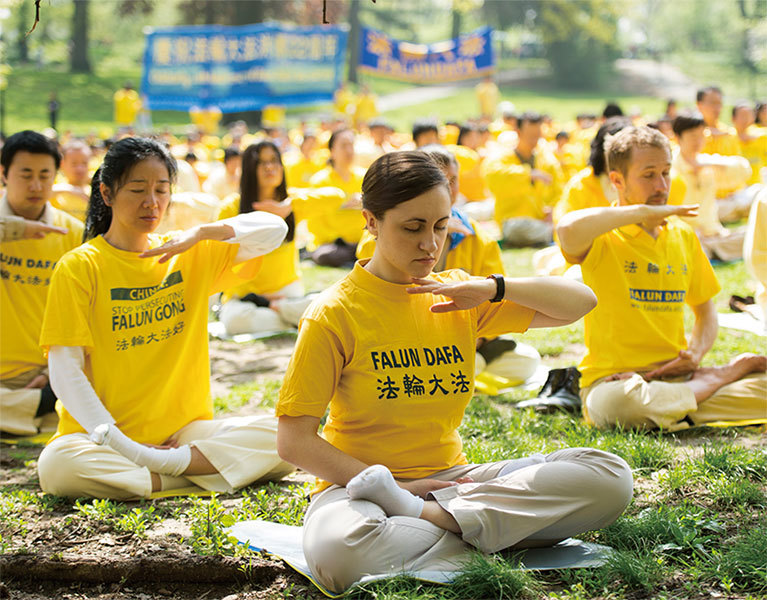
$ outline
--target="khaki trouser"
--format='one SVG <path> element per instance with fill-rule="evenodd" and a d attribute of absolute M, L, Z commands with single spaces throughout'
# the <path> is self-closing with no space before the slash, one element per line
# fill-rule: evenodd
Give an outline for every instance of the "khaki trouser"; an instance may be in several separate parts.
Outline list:
<path fill-rule="evenodd" d="M 584 415 L 587 421 L 599 427 L 609 427 L 617 425 L 630 428 L 634 427 L 650 429 L 661 428 L 672 431 L 688 428 L 690 424 L 683 420 L 686 416 L 696 425 L 719 421 L 734 421 L 767 418 L 767 374 L 752 374 L 721 388 L 698 406 L 691 388 L 680 378 L 670 381 L 646 381 L 638 374 L 627 379 L 607 382 L 601 379 L 581 390 Z"/>
<path fill-rule="evenodd" d="M 388 517 L 378 505 L 368 501 L 348 499 L 345 487 L 333 486 L 313 498 L 305 517 L 303 551 L 312 572 L 321 584 L 331 590 L 342 591 L 364 575 L 420 570 L 458 570 L 467 560 L 473 547 L 487 553 L 515 546 L 550 544 L 582 532 L 607 526 L 621 514 L 631 499 L 633 483 L 630 468 L 620 457 L 587 447 L 560 450 L 533 460 L 522 459 L 518 469 L 499 477 L 502 468 L 513 461 L 458 466 L 432 475 L 434 479 L 453 480 L 467 475 L 475 481 L 435 491 L 432 496 L 461 525 L 462 535 L 451 533 L 423 519 L 403 516 Z"/>
<path fill-rule="evenodd" d="M 222 492 L 231 492 L 258 480 L 278 479 L 294 470 L 293 466 L 281 460 L 276 451 L 277 420 L 274 416 L 254 416 L 192 422 L 173 435 L 180 445 L 190 444 L 197 448 L 218 471 L 215 475 L 163 477 L 164 489 L 196 485 L 204 489 Z M 56 438 L 44 449 L 39 458 L 38 469 L 41 488 L 47 493 L 71 497 L 86 496 L 122 500 L 149 497 L 152 492 L 150 471 L 145 467 L 140 467 L 108 446 L 101 446 L 91 442 L 87 434 L 75 433 Z"/>
<path fill-rule="evenodd" d="M 705 253 L 708 258 L 716 258 L 723 261 L 733 261 L 743 258 L 743 246 L 746 230 L 745 226 L 740 228 L 729 230 L 729 235 L 724 236 L 720 235 L 704 236 L 706 235 L 699 235 L 699 239 L 702 247 Z"/>
<path fill-rule="evenodd" d="M 55 431 L 58 423 L 58 415 L 54 412 L 39 417 L 35 417 L 41 401 L 41 389 L 28 389 L 24 387 L 36 377 L 47 372 L 47 367 L 41 366 L 17 376 L 0 381 L 0 431 L 16 435 L 35 435 L 41 431 Z"/>

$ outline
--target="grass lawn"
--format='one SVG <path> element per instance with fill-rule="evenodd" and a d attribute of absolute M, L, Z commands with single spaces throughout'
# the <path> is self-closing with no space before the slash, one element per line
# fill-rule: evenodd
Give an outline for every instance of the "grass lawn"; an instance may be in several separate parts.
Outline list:
<path fill-rule="evenodd" d="M 767 594 L 767 440 L 764 427 L 718 429 L 700 428 L 669 435 L 595 430 L 571 415 L 544 415 L 514 409 L 514 402 L 534 394 L 514 391 L 496 397 L 477 395 L 468 408 L 461 430 L 469 461 L 487 461 L 574 446 L 590 446 L 614 452 L 631 464 L 635 478 L 634 502 L 612 526 L 579 537 L 612 546 L 616 552 L 605 567 L 537 573 L 517 571 L 507 556 L 478 556 L 455 585 L 447 587 L 430 585 L 404 578 L 368 585 L 353 595 L 358 599 L 394 600 L 547 598 L 561 600 L 667 598 L 765 598 Z M 39 448 L 3 446 L 0 506 L 0 561 L 27 554 L 39 561 L 72 561 L 105 539 L 109 554 L 161 553 L 175 560 L 217 560 L 221 556 L 242 571 L 243 577 L 192 592 L 176 584 L 136 586 L 125 582 L 96 588 L 91 584 L 48 584 L 42 597 L 59 597 L 65 588 L 79 592 L 71 598 L 246 598 L 322 598 L 320 594 L 288 568 L 235 545 L 223 528 L 235 520 L 258 518 L 299 525 L 306 505 L 307 478 L 251 487 L 231 495 L 132 502 L 96 500 L 71 501 L 39 493 L 35 468 Z M 284 373 L 275 371 L 257 381 L 234 386 L 214 401 L 217 415 L 272 408 Z M 549 366 L 576 364 L 582 353 L 582 324 L 527 333 L 519 338 L 536 346 Z M 764 340 L 750 334 L 722 329 L 706 363 L 721 362 L 740 352 L 764 350 Z M 720 311 L 726 310 L 726 300 L 733 292 L 742 295 L 751 292 L 743 262 L 714 266 L 724 289 L 715 300 Z M 303 265 L 308 290 L 323 287 L 342 276 L 345 271 Z M 504 263 L 513 275 L 529 275 L 532 250 L 504 250 Z M 37 598 L 43 584 L 4 578 L 17 598 Z"/>
<path fill-rule="evenodd" d="M 70 130 L 77 135 L 95 133 L 103 137 L 113 134 L 113 94 L 128 79 L 136 85 L 140 82 L 140 69 L 99 71 L 94 75 L 72 74 L 62 71 L 38 71 L 29 67 L 16 67 L 9 76 L 9 84 L 5 93 L 6 111 L 6 133 L 12 133 L 26 128 L 38 130 L 48 127 L 47 104 L 50 92 L 57 91 L 60 106 L 58 127 L 60 131 Z M 572 92 L 553 89 L 543 81 L 535 81 L 522 85 L 501 87 L 502 98 L 513 102 L 519 111 L 534 110 L 549 114 L 558 121 L 568 121 L 580 112 L 601 113 L 607 98 L 615 99 L 627 110 L 635 104 L 647 115 L 661 114 L 664 101 L 655 98 L 623 95 L 600 91 L 590 92 Z M 454 95 L 425 103 L 398 109 L 384 113 L 398 129 L 409 131 L 416 117 L 435 117 L 441 120 L 450 119 L 460 120 L 477 115 L 478 107 L 473 86 L 458 88 Z M 178 111 L 152 111 L 152 119 L 155 129 L 169 128 L 176 133 L 181 133 L 189 123 L 188 114 Z M 364 75 L 363 79 L 379 96 L 411 88 L 412 84 Z M 315 111 L 332 111 L 330 105 L 320 105 L 313 107 L 301 107 L 288 110 L 288 120 L 291 124 Z"/>
<path fill-rule="evenodd" d="M 626 113 L 633 106 L 639 106 L 643 114 L 654 116 L 662 114 L 664 108 L 663 100 L 657 98 L 600 92 L 575 92 L 550 89 L 536 82 L 534 90 L 527 84 L 500 87 L 501 99 L 513 102 L 518 112 L 529 110 L 551 115 L 553 119 L 562 123 L 574 119 L 576 114 L 586 112 L 601 114 L 607 100 L 617 100 Z M 441 121 L 448 120 L 462 121 L 470 117 L 476 117 L 478 112 L 478 102 L 473 87 L 460 88 L 455 94 L 448 97 L 397 109 L 385 113 L 397 129 L 409 130 L 415 117 L 432 117 Z"/>

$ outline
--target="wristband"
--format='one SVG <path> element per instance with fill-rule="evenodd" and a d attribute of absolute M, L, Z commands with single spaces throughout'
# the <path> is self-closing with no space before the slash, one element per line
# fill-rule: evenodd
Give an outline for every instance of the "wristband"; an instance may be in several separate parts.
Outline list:
<path fill-rule="evenodd" d="M 488 275 L 487 279 L 493 279 L 496 284 L 496 293 L 494 297 L 488 301 L 492 303 L 496 303 L 500 302 L 504 299 L 505 295 L 505 279 L 503 275 L 499 274 Z"/>

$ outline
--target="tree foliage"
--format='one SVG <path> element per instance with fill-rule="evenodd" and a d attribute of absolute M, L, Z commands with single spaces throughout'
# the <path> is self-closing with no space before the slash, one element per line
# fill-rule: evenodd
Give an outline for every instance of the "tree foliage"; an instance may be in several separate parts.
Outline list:
<path fill-rule="evenodd" d="M 536 24 L 557 82 L 567 87 L 586 88 L 596 86 L 609 70 L 613 62 L 619 55 L 619 50 L 616 40 L 618 16 L 615 3 L 608 0 L 546 0 L 539 3 L 540 12 L 536 19 Z"/>

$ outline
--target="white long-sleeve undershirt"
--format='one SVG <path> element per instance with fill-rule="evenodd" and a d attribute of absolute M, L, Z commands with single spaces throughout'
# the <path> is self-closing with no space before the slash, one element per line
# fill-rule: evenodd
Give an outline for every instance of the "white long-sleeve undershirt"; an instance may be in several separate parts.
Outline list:
<path fill-rule="evenodd" d="M 234 230 L 234 236 L 225 240 L 226 243 L 235 243 L 241 245 L 235 258 L 235 263 L 239 263 L 271 252 L 279 247 L 288 233 L 288 227 L 284 219 L 271 213 L 260 211 L 249 212 L 218 221 L 217 224 L 226 224 Z"/>
<path fill-rule="evenodd" d="M 84 352 L 82 347 L 66 346 L 51 346 L 48 358 L 50 384 L 57 397 L 72 416 L 88 433 L 95 443 L 108 445 L 137 465 L 146 467 L 152 472 L 165 475 L 179 476 L 186 470 L 191 462 L 191 448 L 188 444 L 177 448 L 165 449 L 151 448 L 132 440 L 121 432 L 115 424 L 115 420 L 100 400 L 84 372 Z"/>

